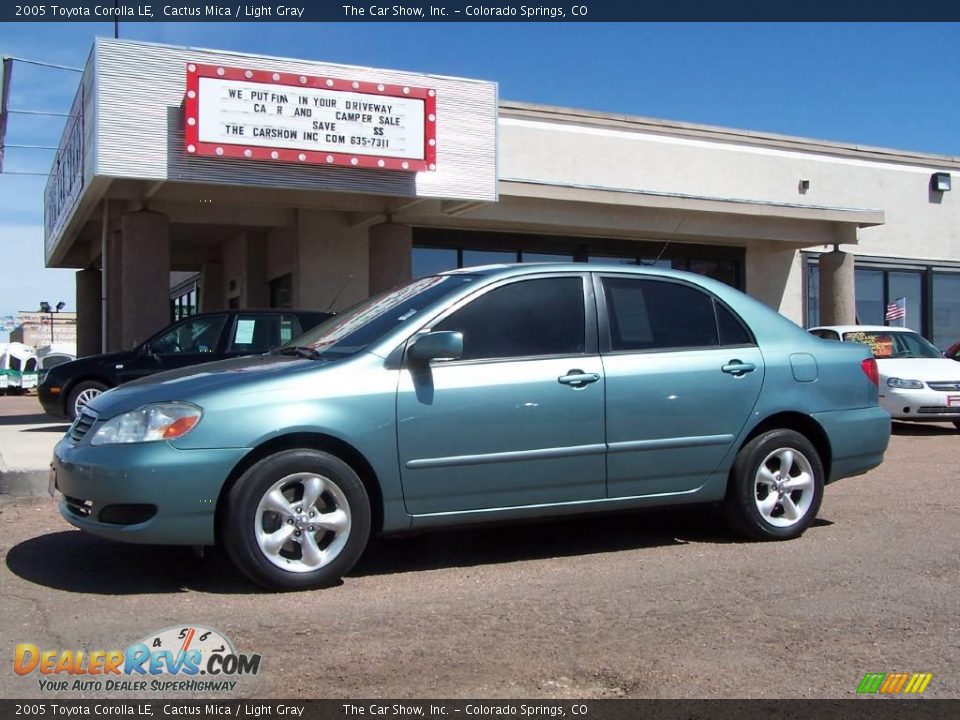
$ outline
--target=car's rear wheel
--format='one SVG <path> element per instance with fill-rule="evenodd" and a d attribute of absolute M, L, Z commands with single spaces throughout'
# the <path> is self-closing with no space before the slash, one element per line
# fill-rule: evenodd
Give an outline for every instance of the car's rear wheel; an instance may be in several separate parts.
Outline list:
<path fill-rule="evenodd" d="M 71 389 L 67 400 L 66 407 L 68 418 L 72 421 L 81 413 L 82 409 L 91 402 L 98 396 L 109 389 L 108 386 L 101 382 L 92 380 L 88 380 L 79 383 Z"/>
<path fill-rule="evenodd" d="M 785 540 L 800 536 L 815 519 L 822 499 L 824 484 L 824 474 L 822 462 L 812 443 L 800 433 L 785 428 L 765 432 L 753 439 L 740 450 L 735 460 L 724 505 L 725 514 L 731 527 L 740 534 L 757 540 Z"/>
<path fill-rule="evenodd" d="M 281 451 L 253 465 L 228 492 L 224 509 L 222 538 L 233 563 L 254 582 L 271 588 L 290 590 L 324 587 L 335 583 L 352 568 L 363 552 L 370 534 L 370 504 L 364 485 L 353 469 L 334 455 L 311 449 Z"/>

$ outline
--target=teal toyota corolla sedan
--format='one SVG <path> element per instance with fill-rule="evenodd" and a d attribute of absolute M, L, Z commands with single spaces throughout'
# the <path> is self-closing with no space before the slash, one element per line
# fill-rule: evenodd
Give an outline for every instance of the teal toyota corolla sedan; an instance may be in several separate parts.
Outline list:
<path fill-rule="evenodd" d="M 50 483 L 63 495 L 59 511 L 73 525 L 106 538 L 129 542 L 204 546 L 222 544 L 238 568 L 257 583 L 286 590 L 333 584 L 355 564 L 372 534 L 490 521 L 689 503 L 717 503 L 737 532 L 762 541 L 798 537 L 815 520 L 826 483 L 868 471 L 881 462 L 889 440 L 890 418 L 878 405 L 877 368 L 867 346 L 816 339 L 766 306 L 719 282 L 687 273 L 615 265 L 543 264 L 472 268 L 423 278 L 362 302 L 271 353 L 162 373 L 105 392 L 88 405 L 55 448 Z"/>

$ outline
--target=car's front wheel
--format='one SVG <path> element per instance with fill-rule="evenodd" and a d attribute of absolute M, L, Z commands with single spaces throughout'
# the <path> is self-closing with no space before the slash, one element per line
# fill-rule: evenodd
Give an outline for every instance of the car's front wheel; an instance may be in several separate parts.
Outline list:
<path fill-rule="evenodd" d="M 270 588 L 292 590 L 324 587 L 335 583 L 352 568 L 363 552 L 370 534 L 371 513 L 368 495 L 362 482 L 352 468 L 335 456 L 314 449 L 295 449 L 281 452 L 261 460 L 244 473 L 228 493 L 222 517 L 222 538 L 232 562 L 253 581 Z"/>
<path fill-rule="evenodd" d="M 792 430 L 778 429 L 762 433 L 745 445 L 738 453 L 731 472 L 730 484 L 724 506 L 725 514 L 731 527 L 740 534 L 758 540 L 785 540 L 800 536 L 815 519 L 822 499 L 824 484 L 824 472 L 822 462 L 812 443 L 803 435 Z"/>
<path fill-rule="evenodd" d="M 108 386 L 101 382 L 93 380 L 87 380 L 79 383 L 71 389 L 67 400 L 66 407 L 68 418 L 71 422 L 82 412 L 83 408 L 91 402 L 98 396 L 109 389 Z"/>

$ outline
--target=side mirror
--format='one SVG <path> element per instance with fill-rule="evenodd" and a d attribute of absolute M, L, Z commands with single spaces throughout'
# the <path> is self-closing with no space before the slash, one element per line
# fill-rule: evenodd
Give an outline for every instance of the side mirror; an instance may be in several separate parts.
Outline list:
<path fill-rule="evenodd" d="M 408 348 L 407 355 L 411 361 L 424 363 L 437 359 L 451 360 L 460 358 L 463 353 L 463 334 L 455 331 L 439 331 L 425 334 L 418 337 Z"/>

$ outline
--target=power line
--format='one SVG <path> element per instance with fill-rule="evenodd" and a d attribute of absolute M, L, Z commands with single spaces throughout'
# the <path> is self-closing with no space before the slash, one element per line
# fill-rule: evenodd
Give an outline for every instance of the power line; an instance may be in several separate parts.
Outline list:
<path fill-rule="evenodd" d="M 46 111 L 22 110 L 15 110 L 9 109 L 6 111 L 10 114 L 17 114 L 30 115 L 45 116 L 72 117 L 69 113 Z"/>
<path fill-rule="evenodd" d="M 83 73 L 83 69 L 74 67 L 39 61 L 31 60 L 14 56 L 3 56 L 4 58 L 28 64 L 56 69 Z"/>

